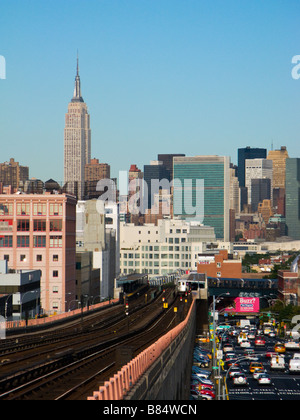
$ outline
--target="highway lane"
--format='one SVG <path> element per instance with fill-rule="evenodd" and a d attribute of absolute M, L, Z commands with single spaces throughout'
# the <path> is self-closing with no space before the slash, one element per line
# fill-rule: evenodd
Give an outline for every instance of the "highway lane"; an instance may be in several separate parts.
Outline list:
<path fill-rule="evenodd" d="M 233 385 L 232 380 L 228 379 L 227 383 L 229 398 L 231 400 L 300 400 L 300 375 L 289 374 L 288 369 L 289 360 L 293 357 L 293 352 L 290 351 L 285 354 L 285 361 L 286 367 L 285 371 L 272 371 L 270 368 L 270 359 L 266 358 L 265 355 L 267 351 L 274 351 L 274 345 L 278 340 L 274 338 L 265 337 L 266 341 L 266 347 L 254 347 L 256 354 L 260 355 L 260 361 L 262 362 L 265 369 L 271 378 L 271 386 L 259 385 L 249 370 L 250 361 L 241 361 L 240 366 L 247 377 L 249 386 L 239 387 Z M 236 356 L 241 357 L 244 353 L 244 349 L 239 346 L 233 338 L 229 340 L 234 344 Z"/>

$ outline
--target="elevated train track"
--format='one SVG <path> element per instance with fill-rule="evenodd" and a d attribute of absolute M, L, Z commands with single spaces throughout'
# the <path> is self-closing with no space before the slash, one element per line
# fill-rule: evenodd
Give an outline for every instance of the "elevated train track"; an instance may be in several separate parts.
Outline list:
<path fill-rule="evenodd" d="M 64 328 L 60 335 L 53 338 L 51 333 L 47 332 L 43 335 L 33 336 L 25 343 L 20 343 L 21 347 L 6 346 L 0 345 L 0 399 L 84 399 L 95 389 L 120 369 L 116 356 L 116 349 L 121 346 L 130 347 L 133 352 L 133 357 L 180 321 L 180 312 L 175 316 L 172 306 L 176 305 L 182 308 L 181 318 L 184 314 L 184 305 L 176 299 L 174 288 L 166 289 L 165 297 L 169 304 L 169 310 L 163 310 L 161 295 L 158 294 L 156 299 L 150 303 L 146 304 L 144 295 L 140 296 L 135 303 L 130 304 L 129 315 L 125 316 L 124 305 L 119 305 L 118 311 L 113 308 L 101 313 L 101 316 L 85 319 L 83 324 L 80 322 Z"/>

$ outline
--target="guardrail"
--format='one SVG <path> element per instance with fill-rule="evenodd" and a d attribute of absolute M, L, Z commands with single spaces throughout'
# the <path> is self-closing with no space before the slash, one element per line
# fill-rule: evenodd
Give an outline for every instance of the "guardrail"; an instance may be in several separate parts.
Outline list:
<path fill-rule="evenodd" d="M 43 325 L 65 319 L 74 316 L 84 313 L 95 310 L 108 305 L 111 303 L 116 303 L 120 300 L 116 299 L 111 300 L 103 302 L 93 305 L 89 305 L 89 307 L 85 307 L 82 309 L 77 309 L 48 317 L 33 319 L 28 320 L 27 325 L 25 320 L 9 321 L 6 322 L 6 329 L 9 330 L 15 328 L 22 328 Z"/>
<path fill-rule="evenodd" d="M 105 382 L 104 385 L 99 388 L 99 390 L 94 392 L 93 395 L 87 398 L 89 400 L 122 400 L 126 395 L 150 367 L 162 354 L 165 351 L 188 324 L 195 304 L 195 300 L 193 300 L 191 307 L 187 316 L 184 321 L 179 324 L 159 339 L 153 344 L 143 351 L 136 357 L 126 365 L 108 381 Z"/>

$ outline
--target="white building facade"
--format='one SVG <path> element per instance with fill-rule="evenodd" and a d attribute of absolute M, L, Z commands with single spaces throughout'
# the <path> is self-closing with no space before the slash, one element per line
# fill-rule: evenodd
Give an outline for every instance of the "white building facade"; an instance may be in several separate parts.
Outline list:
<path fill-rule="evenodd" d="M 216 240 L 213 227 L 204 226 L 198 222 L 193 222 L 177 219 L 172 219 L 166 218 L 158 221 L 158 226 L 151 224 L 146 224 L 142 226 L 136 226 L 132 224 L 121 223 L 120 228 L 120 270 L 122 274 L 128 274 L 136 272 L 141 273 L 146 273 L 151 277 L 164 275 L 179 270 L 194 271 L 197 267 L 198 253 L 203 252 L 203 246 Z"/>
<path fill-rule="evenodd" d="M 245 184 L 248 189 L 248 204 L 252 204 L 252 196 L 251 191 L 252 193 L 251 183 L 252 179 L 271 179 L 271 197 L 272 199 L 273 171 L 273 164 L 272 160 L 262 159 L 246 159 L 245 166 Z"/>

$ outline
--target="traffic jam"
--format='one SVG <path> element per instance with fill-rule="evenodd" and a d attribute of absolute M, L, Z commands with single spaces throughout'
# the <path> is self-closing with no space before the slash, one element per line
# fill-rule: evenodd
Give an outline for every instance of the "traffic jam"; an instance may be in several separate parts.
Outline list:
<path fill-rule="evenodd" d="M 242 319 L 233 326 L 227 324 L 216 327 L 216 334 L 211 333 L 209 339 L 204 337 L 198 338 L 194 348 L 191 382 L 191 399 L 198 400 L 300 400 L 300 353 L 299 334 L 289 331 L 284 338 L 278 335 L 278 331 L 274 326 L 274 322 L 267 322 L 256 326 L 253 320 Z"/>

